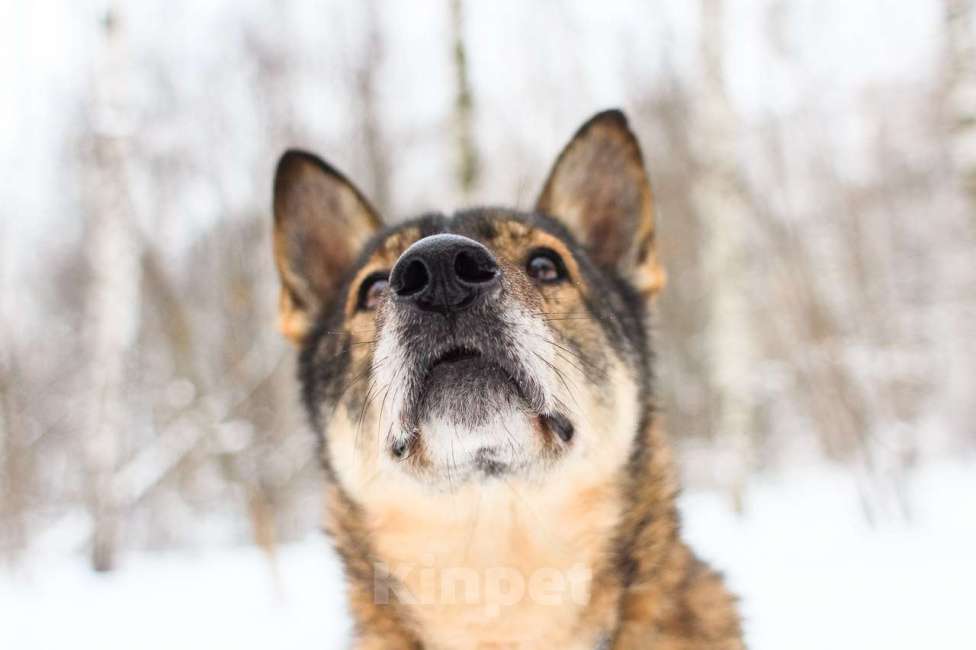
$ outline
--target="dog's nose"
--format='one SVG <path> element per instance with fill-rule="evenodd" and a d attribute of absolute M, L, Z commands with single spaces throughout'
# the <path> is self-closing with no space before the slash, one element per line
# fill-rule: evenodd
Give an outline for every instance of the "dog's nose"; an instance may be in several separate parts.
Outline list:
<path fill-rule="evenodd" d="M 414 243 L 401 255 L 391 271 L 390 285 L 397 301 L 407 302 L 423 310 L 447 313 L 464 309 L 499 283 L 500 271 L 497 262 L 491 252 L 481 244 L 466 237 L 450 234 L 440 234 L 426 237 Z"/>

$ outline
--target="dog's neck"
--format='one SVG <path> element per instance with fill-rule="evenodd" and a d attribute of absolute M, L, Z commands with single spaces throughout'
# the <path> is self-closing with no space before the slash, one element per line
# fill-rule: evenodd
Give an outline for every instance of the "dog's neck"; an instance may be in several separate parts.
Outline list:
<path fill-rule="evenodd" d="M 612 627 L 619 591 L 608 584 L 616 581 L 611 550 L 622 509 L 621 485 L 609 477 L 563 476 L 556 474 L 542 483 L 510 478 L 463 486 L 448 494 L 388 489 L 385 500 L 373 495 L 360 514 L 362 529 L 371 549 L 372 597 L 378 605 L 393 607 L 424 648 L 549 647 L 593 649 Z"/>

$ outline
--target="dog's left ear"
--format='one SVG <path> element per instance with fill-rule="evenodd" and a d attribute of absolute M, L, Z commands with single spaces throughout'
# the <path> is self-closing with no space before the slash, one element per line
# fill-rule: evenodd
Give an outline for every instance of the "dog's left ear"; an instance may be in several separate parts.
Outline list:
<path fill-rule="evenodd" d="M 355 262 L 363 246 L 382 225 L 380 218 L 356 187 L 338 171 L 313 154 L 297 150 L 289 150 L 279 159 L 274 180 L 274 254 L 282 285 L 279 303 L 279 327 L 284 335 L 297 344 L 302 341 L 316 318 L 337 296 L 341 283 Z"/>
<path fill-rule="evenodd" d="M 638 142 L 621 110 L 609 110 L 597 114 L 581 127 L 560 154 L 537 201 L 536 210 L 556 218 L 565 224 L 597 264 L 615 270 L 646 296 L 654 295 L 663 287 L 665 276 L 658 262 L 654 246 L 654 220 L 652 195 Z"/>

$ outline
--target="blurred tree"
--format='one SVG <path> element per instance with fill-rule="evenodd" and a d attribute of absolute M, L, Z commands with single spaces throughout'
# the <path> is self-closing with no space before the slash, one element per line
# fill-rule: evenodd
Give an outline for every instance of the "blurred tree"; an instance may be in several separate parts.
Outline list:
<path fill-rule="evenodd" d="M 385 136 L 381 111 L 380 85 L 381 81 L 379 77 L 385 54 L 384 39 L 377 7 L 375 0 L 369 0 L 365 5 L 367 20 L 365 47 L 362 55 L 354 70 L 355 92 L 359 110 L 359 130 L 362 140 L 366 175 L 364 190 L 369 199 L 381 215 L 389 215 L 392 208 L 390 191 L 391 165 L 390 147 Z"/>
<path fill-rule="evenodd" d="M 132 207 L 127 180 L 132 128 L 127 103 L 127 55 L 118 10 L 112 9 L 105 15 L 102 27 L 104 40 L 92 91 L 90 156 L 90 170 L 85 182 L 89 202 L 88 237 L 89 262 L 92 273 L 87 305 L 91 342 L 91 373 L 87 431 L 82 435 L 89 483 L 89 507 L 93 521 L 92 564 L 96 571 L 108 571 L 114 567 L 120 515 L 115 473 L 122 448 L 122 434 L 131 424 L 126 391 L 126 366 L 139 318 L 140 256 L 138 240 L 133 231 Z"/>
<path fill-rule="evenodd" d="M 729 449 L 729 479 L 737 507 L 741 509 L 745 480 L 755 464 L 756 446 L 754 423 L 753 373 L 757 358 L 746 288 L 749 282 L 747 237 L 750 218 L 747 193 L 738 170 L 737 148 L 742 128 L 726 93 L 723 70 L 725 18 L 723 0 L 701 0 L 700 7 L 699 53 L 702 67 L 695 130 L 701 172 L 692 188 L 694 205 L 706 230 L 704 259 L 711 302 L 708 333 L 709 364 L 717 409 L 715 433 L 723 447 L 727 444 Z"/>
<path fill-rule="evenodd" d="M 469 199 L 479 184 L 480 166 L 474 132 L 473 115 L 473 92 L 470 81 L 468 57 L 464 35 L 464 16 L 462 0 L 450 0 L 451 35 L 452 39 L 452 60 L 456 85 L 454 109 L 454 129 L 456 145 L 456 174 L 458 187 L 463 198 Z"/>
<path fill-rule="evenodd" d="M 17 359 L 9 348 L 11 340 L 5 318 L 0 320 L 0 557 L 13 562 L 24 549 L 27 542 L 27 514 L 29 483 L 32 479 L 31 464 L 27 448 L 22 404 L 18 388 L 23 385 L 16 365 Z"/>
<path fill-rule="evenodd" d="M 945 0 L 944 5 L 947 93 L 950 114 L 953 161 L 957 168 L 960 180 L 968 199 L 971 222 L 976 229 L 976 25 L 976 2 L 972 0 Z"/>
<path fill-rule="evenodd" d="M 973 283 L 972 245 L 976 244 L 976 0 L 944 0 L 943 7 L 944 48 L 943 63 L 944 122 L 948 128 L 948 151 L 954 179 L 962 195 L 962 208 L 968 224 L 968 233 L 959 240 L 969 243 L 961 267 L 970 271 L 963 276 L 971 283 L 959 282 L 960 274 L 956 267 L 951 268 L 946 286 L 950 292 L 957 286 L 965 286 L 954 298 L 961 305 L 971 304 L 976 298 Z M 972 369 L 976 359 L 976 344 L 972 340 L 973 318 L 963 310 L 951 321 L 946 318 L 936 318 L 936 327 L 947 340 L 958 341 L 956 348 L 946 359 L 944 380 L 945 408 L 950 414 L 948 427 L 970 430 L 970 444 L 976 443 L 976 430 L 971 424 L 976 411 L 972 398 Z"/>

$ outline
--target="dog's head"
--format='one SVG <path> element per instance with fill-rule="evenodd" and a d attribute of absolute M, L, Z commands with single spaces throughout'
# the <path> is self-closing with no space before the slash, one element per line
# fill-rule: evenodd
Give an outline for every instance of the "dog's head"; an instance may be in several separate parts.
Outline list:
<path fill-rule="evenodd" d="M 281 279 L 280 324 L 284 333 L 301 347 L 300 371 L 306 405 L 322 441 L 326 465 L 352 494 L 370 488 L 391 489 L 390 478 L 440 489 L 513 476 L 543 476 L 564 466 L 625 457 L 646 414 L 650 379 L 644 311 L 646 301 L 664 282 L 655 256 L 652 199 L 638 144 L 621 112 L 611 111 L 596 115 L 581 128 L 560 155 L 532 213 L 490 208 L 461 211 L 450 217 L 433 214 L 387 227 L 358 190 L 341 174 L 311 154 L 289 150 L 279 162 L 274 185 L 275 255 Z"/>

